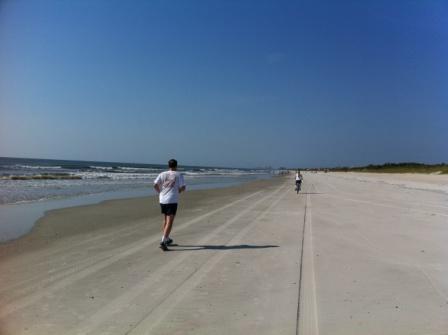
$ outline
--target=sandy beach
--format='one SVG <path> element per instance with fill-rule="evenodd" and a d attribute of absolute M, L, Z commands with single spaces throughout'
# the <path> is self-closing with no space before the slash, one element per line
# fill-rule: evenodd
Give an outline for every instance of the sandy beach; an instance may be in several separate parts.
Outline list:
<path fill-rule="evenodd" d="M 50 211 L 37 224 L 31 233 L 13 242 L 0 245 L 0 334 L 171 334 L 328 334 L 355 335 L 446 334 L 448 323 L 448 181 L 447 175 L 402 175 L 346 173 L 306 173 L 301 194 L 295 194 L 292 175 L 247 183 L 241 186 L 188 192 L 183 195 L 172 235 L 176 244 L 166 253 L 158 248 L 162 220 L 156 198 L 152 197 L 107 201 L 99 204 Z"/>

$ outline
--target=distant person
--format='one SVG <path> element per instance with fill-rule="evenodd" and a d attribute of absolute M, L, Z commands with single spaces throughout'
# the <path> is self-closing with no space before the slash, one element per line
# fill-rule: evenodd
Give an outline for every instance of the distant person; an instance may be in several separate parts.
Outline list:
<path fill-rule="evenodd" d="M 300 174 L 300 170 L 297 170 L 295 177 L 296 190 L 298 194 L 299 190 L 300 192 L 302 181 L 303 181 L 303 177 L 301 173 Z"/>
<path fill-rule="evenodd" d="M 170 233 L 172 228 L 178 205 L 179 195 L 181 192 L 185 191 L 186 187 L 182 174 L 177 171 L 177 161 L 174 159 L 170 159 L 168 163 L 169 170 L 160 173 L 154 181 L 154 188 L 159 195 L 159 200 L 162 214 L 164 215 L 163 234 L 160 244 L 160 248 L 166 252 L 168 249 L 168 245 L 172 244 L 173 241 L 170 237 Z"/>

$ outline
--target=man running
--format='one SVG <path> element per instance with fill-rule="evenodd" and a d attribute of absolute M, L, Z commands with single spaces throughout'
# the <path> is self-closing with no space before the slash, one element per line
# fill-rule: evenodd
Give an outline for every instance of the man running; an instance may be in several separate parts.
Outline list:
<path fill-rule="evenodd" d="M 163 231 L 163 235 L 160 244 L 160 248 L 165 251 L 168 251 L 168 246 L 174 242 L 170 237 L 170 234 L 174 220 L 177 211 L 179 196 L 181 192 L 185 191 L 186 187 L 183 176 L 177 170 L 177 161 L 174 159 L 170 159 L 168 163 L 169 170 L 161 173 L 157 177 L 154 181 L 154 188 L 159 195 L 159 200 L 162 214 L 164 215 L 164 221 L 162 229 Z"/>

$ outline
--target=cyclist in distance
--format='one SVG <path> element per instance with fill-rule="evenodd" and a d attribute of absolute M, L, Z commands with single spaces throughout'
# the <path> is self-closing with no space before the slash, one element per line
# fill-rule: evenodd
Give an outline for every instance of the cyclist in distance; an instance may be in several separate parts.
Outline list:
<path fill-rule="evenodd" d="M 297 170 L 295 177 L 295 181 L 296 187 L 295 189 L 297 193 L 298 194 L 301 188 L 301 186 L 303 178 L 302 173 L 301 175 L 300 170 Z"/>

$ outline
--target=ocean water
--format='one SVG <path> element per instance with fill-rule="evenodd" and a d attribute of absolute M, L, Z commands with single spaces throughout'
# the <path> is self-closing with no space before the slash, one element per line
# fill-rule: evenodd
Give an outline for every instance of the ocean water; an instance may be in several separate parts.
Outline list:
<path fill-rule="evenodd" d="M 139 164 L 112 162 L 95 162 L 33 159 L 7 158 L 0 157 L 0 204 L 8 204 L 66 198 L 83 195 L 127 191 L 140 191 L 148 188 L 152 189 L 152 182 L 160 172 L 166 170 L 166 166 L 153 164 Z M 237 169 L 206 167 L 180 167 L 179 171 L 184 174 L 187 185 L 191 186 L 215 184 L 223 185 L 239 183 L 262 178 L 268 178 L 272 172 L 268 170 Z"/>
<path fill-rule="evenodd" d="M 43 216 L 46 211 L 61 208 L 97 203 L 105 200 L 127 198 L 153 195 L 153 181 L 160 172 L 166 170 L 166 166 L 151 164 L 141 164 L 75 161 L 33 159 L 11 158 L 0 158 L 0 242 L 16 239 L 30 231 L 38 219 Z M 187 186 L 187 190 L 224 187 L 236 185 L 253 180 L 270 178 L 275 172 L 270 170 L 254 169 L 239 169 L 204 167 L 180 167 L 179 171 L 183 173 Z"/>

